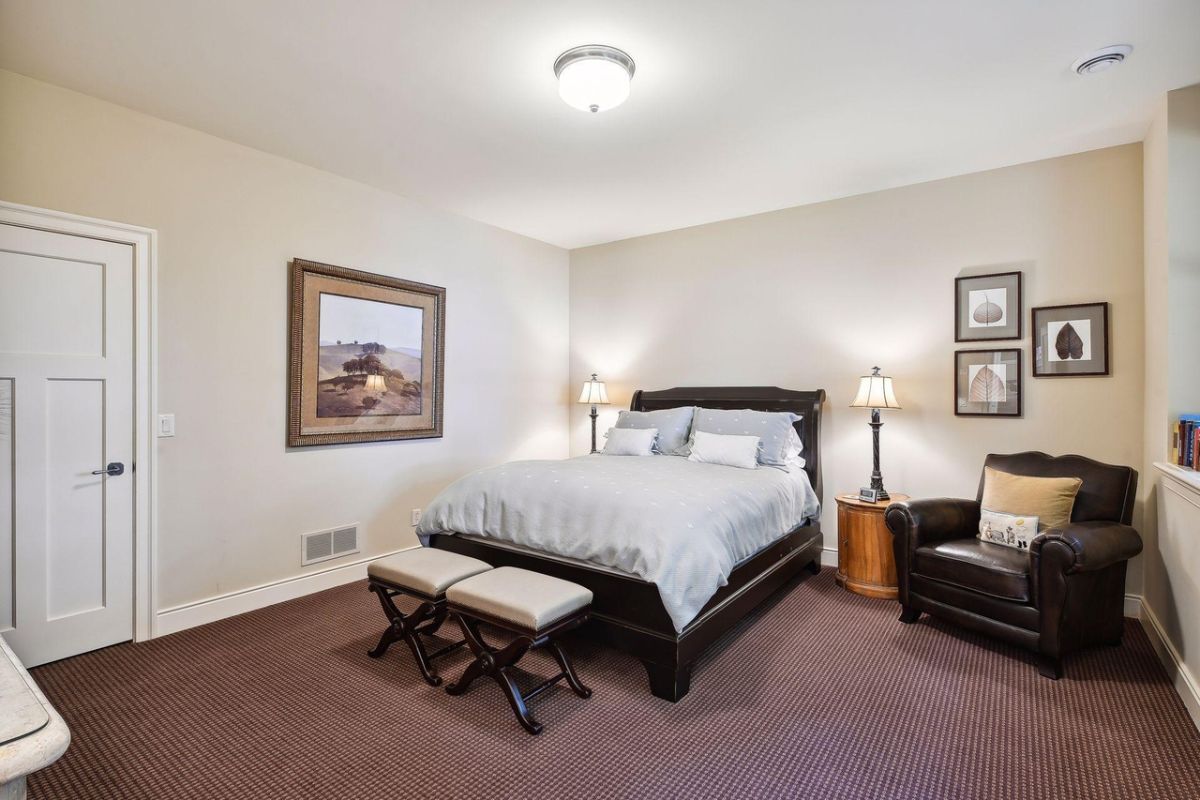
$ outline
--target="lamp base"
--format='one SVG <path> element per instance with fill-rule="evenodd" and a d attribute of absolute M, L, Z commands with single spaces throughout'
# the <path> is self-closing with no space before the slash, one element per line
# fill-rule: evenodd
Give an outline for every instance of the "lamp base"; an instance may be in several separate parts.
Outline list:
<path fill-rule="evenodd" d="M 597 422 L 598 414 L 596 406 L 592 404 L 589 416 L 591 420 L 591 447 L 590 454 L 595 454 L 598 452 L 597 445 Z"/>
<path fill-rule="evenodd" d="M 869 490 L 875 497 L 874 502 L 881 502 L 891 498 L 884 488 L 880 468 L 880 455 L 879 436 L 882 425 L 879 409 L 872 409 L 872 416 L 869 424 L 872 429 L 873 449 L 873 469 Z"/>

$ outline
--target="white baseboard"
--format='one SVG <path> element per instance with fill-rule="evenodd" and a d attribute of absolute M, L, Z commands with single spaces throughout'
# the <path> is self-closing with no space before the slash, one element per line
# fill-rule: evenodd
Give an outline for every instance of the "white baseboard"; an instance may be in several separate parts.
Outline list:
<path fill-rule="evenodd" d="M 155 616 L 152 637 L 165 635 L 208 623 L 366 578 L 367 563 L 409 548 L 397 550 L 325 569 L 248 588 L 161 610 Z"/>
<path fill-rule="evenodd" d="M 1126 594 L 1124 597 L 1124 616 L 1128 618 L 1142 619 L 1143 615 L 1142 611 L 1143 607 L 1143 601 L 1141 595 Z"/>
<path fill-rule="evenodd" d="M 824 567 L 837 567 L 838 563 L 838 552 L 836 548 L 830 548 L 826 547 L 822 549 L 821 564 Z"/>
<path fill-rule="evenodd" d="M 1200 730 L 1200 684 L 1192 674 L 1167 636 L 1159 620 L 1150 606 L 1142 602 L 1141 607 L 1142 623 L 1152 646 L 1166 670 L 1169 678 L 1184 704 L 1194 724 Z"/>

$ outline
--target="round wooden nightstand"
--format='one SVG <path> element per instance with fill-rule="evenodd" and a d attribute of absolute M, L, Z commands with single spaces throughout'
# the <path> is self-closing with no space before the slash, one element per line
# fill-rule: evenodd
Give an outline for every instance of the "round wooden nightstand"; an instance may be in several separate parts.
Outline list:
<path fill-rule="evenodd" d="M 898 590 L 891 534 L 884 521 L 884 510 L 893 502 L 908 500 L 908 495 L 892 494 L 890 499 L 876 503 L 862 501 L 855 495 L 837 495 L 836 500 L 838 507 L 838 567 L 836 575 L 837 583 L 852 592 L 869 597 L 896 599 Z"/>

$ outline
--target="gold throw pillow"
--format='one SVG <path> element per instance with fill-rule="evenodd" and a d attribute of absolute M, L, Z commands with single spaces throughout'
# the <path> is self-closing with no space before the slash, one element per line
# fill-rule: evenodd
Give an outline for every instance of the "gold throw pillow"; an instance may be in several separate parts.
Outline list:
<path fill-rule="evenodd" d="M 984 487 L 981 505 L 983 509 L 1008 514 L 1026 515 L 1039 518 L 1039 531 L 1064 527 L 1069 523 L 1076 496 L 1082 484 L 1082 478 L 1051 478 L 1016 475 L 985 467 Z"/>

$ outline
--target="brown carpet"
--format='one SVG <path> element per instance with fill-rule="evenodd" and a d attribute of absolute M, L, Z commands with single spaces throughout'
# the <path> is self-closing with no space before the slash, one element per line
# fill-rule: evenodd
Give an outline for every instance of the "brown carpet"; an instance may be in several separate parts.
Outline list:
<path fill-rule="evenodd" d="M 791 586 L 714 648 L 695 672 L 690 695 L 675 706 L 649 696 L 642 667 L 633 659 L 579 640 L 569 648 L 594 697 L 583 701 L 561 686 L 534 701 L 533 710 L 547 730 L 534 738 L 519 728 L 495 684 L 483 679 L 461 698 L 421 683 L 402 643 L 377 662 L 365 656 L 382 628 L 383 615 L 363 584 L 350 585 L 139 645 L 120 645 L 37 669 L 33 673 L 73 729 L 73 743 L 62 761 L 31 779 L 33 798 L 430 798 L 487 797 L 704 798 L 1200 798 L 1200 739 L 1137 623 L 1129 622 L 1123 647 L 1097 649 L 1068 661 L 1068 677 L 1055 683 L 1039 677 L 1027 653 L 925 618 L 917 626 L 900 625 L 895 603 L 860 598 L 836 587 L 828 571 Z M 548 656 L 528 657 L 530 672 L 552 673 Z M 457 653 L 441 672 L 454 677 L 467 656 Z"/>

